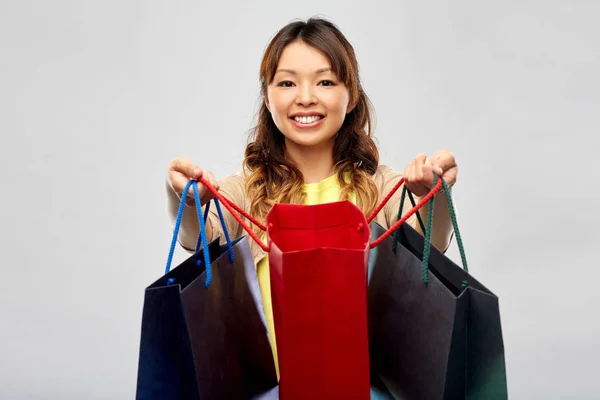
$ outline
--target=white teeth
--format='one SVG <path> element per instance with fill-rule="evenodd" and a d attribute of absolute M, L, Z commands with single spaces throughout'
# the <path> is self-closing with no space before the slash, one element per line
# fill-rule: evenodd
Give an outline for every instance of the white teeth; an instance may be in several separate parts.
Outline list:
<path fill-rule="evenodd" d="M 294 117 L 294 120 L 299 123 L 306 124 L 308 124 L 313 123 L 322 118 L 319 116 L 301 117 L 296 116 L 298 117 Z"/>

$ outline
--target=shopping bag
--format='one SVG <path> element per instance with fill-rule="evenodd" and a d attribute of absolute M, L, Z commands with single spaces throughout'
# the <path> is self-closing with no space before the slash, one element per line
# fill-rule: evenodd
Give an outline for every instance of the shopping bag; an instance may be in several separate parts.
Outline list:
<path fill-rule="evenodd" d="M 428 222 L 424 237 L 404 221 L 393 236 L 388 236 L 371 250 L 369 265 L 369 282 L 368 297 L 370 352 L 372 368 L 396 399 L 504 399 L 508 398 L 504 350 L 498 297 L 467 272 L 430 244 L 431 223 L 433 215 L 433 197 L 430 201 Z M 463 266 L 467 268 L 466 259 L 447 185 L 442 181 L 447 196 L 454 225 L 454 232 L 459 244 Z M 374 222 L 371 227 L 371 239 L 376 242 L 387 232 Z"/>
<path fill-rule="evenodd" d="M 204 221 L 199 211 L 200 238 L 196 253 L 170 271 L 170 267 L 186 195 L 190 184 L 194 185 L 197 206 L 199 202 L 195 181 L 190 181 L 183 195 L 164 276 L 146 288 L 143 309 L 136 399 L 141 400 L 202 399 L 275 398 L 277 379 L 261 304 L 257 276 L 247 237 L 231 240 L 226 232 L 226 244 L 220 244 L 218 239 L 207 244 Z M 219 202 L 215 202 L 221 216 Z"/>
<path fill-rule="evenodd" d="M 266 217 L 269 246 L 269 261 L 274 324 L 276 333 L 280 375 L 279 392 L 283 399 L 335 398 L 354 399 L 369 399 L 370 388 L 367 319 L 367 264 L 369 253 L 369 229 L 365 218 L 361 211 L 348 200 L 326 204 L 308 205 L 275 204 Z"/>

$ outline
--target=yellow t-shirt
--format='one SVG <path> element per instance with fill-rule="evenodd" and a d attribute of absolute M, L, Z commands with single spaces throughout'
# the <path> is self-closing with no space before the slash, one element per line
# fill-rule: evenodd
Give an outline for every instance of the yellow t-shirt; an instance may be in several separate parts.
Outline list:
<path fill-rule="evenodd" d="M 257 264 L 257 270 L 259 285 L 261 291 L 262 301 L 266 319 L 268 334 L 270 339 L 276 370 L 279 379 L 279 371 L 275 333 L 271 300 L 269 265 L 268 256 L 264 256 Z M 304 204 L 309 205 L 328 203 L 340 200 L 340 187 L 337 179 L 337 175 L 333 175 L 320 182 L 311 184 L 304 184 L 303 189 L 306 194 Z M 352 194 L 349 199 L 352 203 L 356 204 L 355 196 Z"/>

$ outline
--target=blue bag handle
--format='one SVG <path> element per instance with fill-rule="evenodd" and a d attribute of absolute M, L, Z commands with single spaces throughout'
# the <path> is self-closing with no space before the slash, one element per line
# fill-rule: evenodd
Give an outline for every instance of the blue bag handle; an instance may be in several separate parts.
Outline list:
<path fill-rule="evenodd" d="M 209 287 L 212 280 L 212 273 L 205 222 L 207 220 L 210 203 L 210 201 L 205 208 L 204 219 L 201 213 L 201 202 L 199 196 L 197 184 L 197 180 L 190 180 L 186 185 L 182 194 L 176 220 L 165 272 L 166 275 L 170 270 L 176 244 L 185 206 L 185 203 L 190 185 L 193 189 L 196 209 L 200 225 L 199 237 L 197 241 L 195 251 L 198 252 L 202 243 L 203 253 L 206 272 L 205 287 Z M 218 199 L 214 197 L 215 206 L 216 206 L 227 243 L 230 263 L 234 263 L 234 254 L 230 238 Z M 173 283 L 172 277 L 167 284 Z"/>

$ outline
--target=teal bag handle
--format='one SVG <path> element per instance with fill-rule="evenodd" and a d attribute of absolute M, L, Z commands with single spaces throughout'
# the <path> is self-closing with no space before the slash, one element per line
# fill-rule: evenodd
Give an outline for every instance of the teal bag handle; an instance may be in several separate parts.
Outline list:
<path fill-rule="evenodd" d="M 431 235 L 434 212 L 434 205 L 435 195 L 429 201 L 428 207 L 427 224 L 424 224 L 418 210 L 416 213 L 419 224 L 424 233 L 424 244 L 422 266 L 421 270 L 422 280 L 426 286 L 428 282 L 429 260 L 431 248 Z M 459 229 L 455 210 L 450 192 L 450 188 L 443 178 L 439 178 L 434 172 L 434 179 L 432 188 L 436 186 L 438 179 L 441 179 L 443 190 L 447 200 L 449 212 L 461 258 L 463 269 L 468 273 L 468 266 L 463 242 Z M 398 219 L 401 219 L 405 199 L 407 194 L 414 208 L 416 203 L 412 194 L 408 188 L 404 185 L 401 197 L 400 205 L 398 213 Z M 398 236 L 399 233 L 397 229 L 394 233 L 393 250 L 395 254 L 397 250 Z M 463 287 L 466 286 L 466 282 L 463 282 Z"/>

